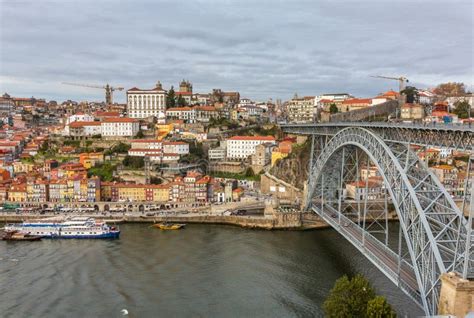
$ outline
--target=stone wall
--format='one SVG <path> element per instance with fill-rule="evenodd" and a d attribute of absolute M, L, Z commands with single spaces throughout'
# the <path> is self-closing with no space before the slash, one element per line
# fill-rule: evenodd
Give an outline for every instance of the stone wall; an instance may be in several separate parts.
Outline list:
<path fill-rule="evenodd" d="M 445 273 L 440 276 L 442 282 L 438 308 L 438 315 L 453 315 L 459 317 L 465 317 L 470 312 L 474 312 L 474 281 L 465 280 L 455 273 Z"/>
<path fill-rule="evenodd" d="M 270 194 L 274 196 L 282 203 L 288 202 L 293 204 L 297 204 L 302 201 L 303 196 L 303 192 L 299 189 L 292 185 L 268 173 L 266 173 L 261 176 L 260 187 L 261 192 L 265 194 Z"/>

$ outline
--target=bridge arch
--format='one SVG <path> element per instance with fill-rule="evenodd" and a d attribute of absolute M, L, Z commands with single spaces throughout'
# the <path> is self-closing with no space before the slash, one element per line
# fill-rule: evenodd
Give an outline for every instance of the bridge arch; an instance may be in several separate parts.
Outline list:
<path fill-rule="evenodd" d="M 408 145 L 386 143 L 374 133 L 367 129 L 358 127 L 350 127 L 341 130 L 325 145 L 310 171 L 307 192 L 306 207 L 314 210 L 319 213 L 324 213 L 325 202 L 338 194 L 333 191 L 336 187 L 328 188 L 325 182 L 333 185 L 339 183 L 341 177 L 336 173 L 338 164 L 343 167 L 344 154 L 343 149 L 350 147 L 358 148 L 365 153 L 376 166 L 382 177 L 385 186 L 395 208 L 409 253 L 411 264 L 418 284 L 417 297 L 411 297 L 417 299 L 427 314 L 435 314 L 438 302 L 440 283 L 440 274 L 452 271 L 462 272 L 466 248 L 457 242 L 463 241 L 467 232 L 467 221 L 441 183 L 411 149 Z M 312 203 L 315 199 L 322 203 L 320 210 Z"/>

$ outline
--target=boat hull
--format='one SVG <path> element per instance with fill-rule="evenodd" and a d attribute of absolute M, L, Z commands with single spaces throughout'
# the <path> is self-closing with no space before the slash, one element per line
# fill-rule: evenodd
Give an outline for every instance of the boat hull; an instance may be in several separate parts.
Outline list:
<path fill-rule="evenodd" d="M 70 235 L 57 235 L 59 234 L 46 235 L 42 238 L 49 239 L 118 239 L 120 235 L 120 231 L 115 231 L 117 232 L 111 232 L 99 234 L 95 234 L 89 235 L 90 234 Z"/>

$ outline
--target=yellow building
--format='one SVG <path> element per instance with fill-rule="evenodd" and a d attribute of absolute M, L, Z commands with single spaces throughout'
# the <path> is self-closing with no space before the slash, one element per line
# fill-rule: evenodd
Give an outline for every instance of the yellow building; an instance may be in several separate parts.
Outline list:
<path fill-rule="evenodd" d="M 167 185 L 154 185 L 152 186 L 153 192 L 153 201 L 158 202 L 165 202 L 169 201 L 170 196 L 169 193 L 169 186 Z"/>
<path fill-rule="evenodd" d="M 119 201 L 145 201 L 145 189 L 143 185 L 123 184 L 116 186 L 118 193 L 118 197 Z"/>
<path fill-rule="evenodd" d="M 14 174 L 23 173 L 28 173 L 32 172 L 34 168 L 34 164 L 32 163 L 26 162 L 16 161 L 14 162 L 13 163 L 13 168 Z"/>
<path fill-rule="evenodd" d="M 175 126 L 171 123 L 163 124 L 158 123 L 155 127 L 156 127 L 156 135 L 157 139 L 161 139 L 163 138 L 171 132 L 173 131 L 174 127 Z"/>
<path fill-rule="evenodd" d="M 98 153 L 81 153 L 79 156 L 79 162 L 83 165 L 85 169 L 88 169 L 94 166 L 98 163 L 102 163 L 104 161 L 104 157 L 103 153 L 102 153 L 96 152 Z"/>
<path fill-rule="evenodd" d="M 278 147 L 272 151 L 271 160 L 271 166 L 273 167 L 278 160 L 285 158 L 288 156 L 288 153 L 281 152 Z"/>

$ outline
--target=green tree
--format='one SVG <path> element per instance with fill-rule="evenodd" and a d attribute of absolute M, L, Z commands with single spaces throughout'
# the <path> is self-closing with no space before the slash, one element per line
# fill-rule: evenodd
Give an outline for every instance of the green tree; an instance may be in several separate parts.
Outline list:
<path fill-rule="evenodd" d="M 406 102 L 409 103 L 414 103 L 418 101 L 419 97 L 418 89 L 416 87 L 410 86 L 408 86 L 403 90 L 400 92 L 406 96 Z"/>
<path fill-rule="evenodd" d="M 153 184 L 158 185 L 163 183 L 161 182 L 163 182 L 161 178 L 157 177 L 151 177 L 150 180 L 150 184 Z"/>
<path fill-rule="evenodd" d="M 366 316 L 369 318 L 392 318 L 396 317 L 396 315 L 391 306 L 387 302 L 385 298 L 381 296 L 376 296 L 376 297 L 370 300 L 367 304 L 367 311 Z"/>
<path fill-rule="evenodd" d="M 330 104 L 329 112 L 332 114 L 338 113 L 338 109 L 336 104 L 335 103 L 331 103 L 333 104 Z"/>
<path fill-rule="evenodd" d="M 170 90 L 168 92 L 166 99 L 166 108 L 171 108 L 175 107 L 176 103 L 175 91 L 174 90 L 173 86 L 171 86 Z"/>
<path fill-rule="evenodd" d="M 255 175 L 255 174 L 252 168 L 250 167 L 248 167 L 245 172 L 245 176 L 248 177 L 254 177 Z"/>
<path fill-rule="evenodd" d="M 464 119 L 469 117 L 470 104 L 466 101 L 459 101 L 455 103 L 455 107 L 453 111 L 459 118 Z"/>
<path fill-rule="evenodd" d="M 323 308 L 327 317 L 364 317 L 367 312 L 367 305 L 369 301 L 375 297 L 375 293 L 369 282 L 361 275 L 357 275 L 351 279 L 350 279 L 345 275 L 337 280 L 327 299 L 324 301 Z"/>
<path fill-rule="evenodd" d="M 186 100 L 182 97 L 184 96 L 178 95 L 178 97 L 176 101 L 176 105 L 179 107 L 182 107 L 187 105 Z"/>
<path fill-rule="evenodd" d="M 136 135 L 135 138 L 140 139 L 144 138 L 145 136 L 142 130 L 140 129 Z"/>
<path fill-rule="evenodd" d="M 144 157 L 140 157 L 130 156 L 127 155 L 124 159 L 122 163 L 125 166 L 136 169 L 139 169 L 144 167 Z"/>

